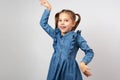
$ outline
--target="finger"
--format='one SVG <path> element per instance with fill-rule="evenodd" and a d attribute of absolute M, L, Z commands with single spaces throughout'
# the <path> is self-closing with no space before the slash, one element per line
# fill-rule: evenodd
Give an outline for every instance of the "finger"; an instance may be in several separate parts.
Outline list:
<path fill-rule="evenodd" d="M 43 1 L 44 0 L 40 0 L 40 4 L 42 5 Z"/>
<path fill-rule="evenodd" d="M 86 67 L 87 70 L 91 70 L 91 68 L 87 66 Z"/>
<path fill-rule="evenodd" d="M 90 76 L 92 75 L 90 71 L 89 72 L 88 70 L 84 72 L 85 76 L 89 77 Z"/>
<path fill-rule="evenodd" d="M 40 0 L 41 4 L 45 4 L 46 2 L 46 0 Z"/>
<path fill-rule="evenodd" d="M 90 77 L 92 74 L 85 73 L 84 75 L 87 77 Z"/>

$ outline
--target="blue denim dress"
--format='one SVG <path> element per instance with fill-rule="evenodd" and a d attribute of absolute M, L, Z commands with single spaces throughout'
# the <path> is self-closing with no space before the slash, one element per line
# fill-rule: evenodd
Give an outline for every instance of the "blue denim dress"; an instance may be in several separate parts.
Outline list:
<path fill-rule="evenodd" d="M 41 27 L 51 36 L 53 40 L 53 44 L 54 50 L 51 60 L 48 73 L 47 80 L 82 80 L 82 75 L 80 71 L 79 67 L 75 59 L 76 57 L 77 52 L 79 48 L 85 52 L 85 56 L 83 57 L 82 62 L 85 62 L 83 63 L 88 64 L 92 59 L 94 55 L 93 51 L 87 44 L 87 43 L 81 35 L 80 32 L 82 31 L 76 31 L 78 32 L 71 31 L 67 33 L 63 36 L 62 36 L 60 31 L 57 27 L 57 29 L 53 29 L 48 23 L 49 15 L 50 15 L 50 11 L 46 9 L 45 9 L 41 19 L 40 22 Z"/>

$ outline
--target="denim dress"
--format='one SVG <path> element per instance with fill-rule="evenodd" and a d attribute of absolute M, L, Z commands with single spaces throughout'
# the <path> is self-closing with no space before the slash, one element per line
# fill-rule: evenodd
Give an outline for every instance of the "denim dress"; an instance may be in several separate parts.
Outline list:
<path fill-rule="evenodd" d="M 83 62 L 87 65 L 92 59 L 94 55 L 93 51 L 87 44 L 87 43 L 81 35 L 81 31 L 79 31 L 79 30 L 75 32 L 73 31 L 71 31 L 67 33 L 63 36 L 62 36 L 60 31 L 57 27 L 57 29 L 53 29 L 48 23 L 49 15 L 50 15 L 50 11 L 46 9 L 45 9 L 41 19 L 40 22 L 41 27 L 48 33 L 53 40 L 53 46 L 54 50 L 51 60 L 48 73 L 47 78 L 47 80 L 84 80 L 82 79 L 82 75 L 81 73 L 78 65 L 76 59 L 76 55 L 79 49 L 82 49 L 80 50 L 84 51 L 85 55 L 82 60 L 82 62 Z"/>

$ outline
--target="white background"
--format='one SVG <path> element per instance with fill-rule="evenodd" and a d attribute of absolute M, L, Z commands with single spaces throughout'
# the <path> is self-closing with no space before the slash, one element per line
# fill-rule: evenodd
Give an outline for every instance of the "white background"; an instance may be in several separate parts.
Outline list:
<path fill-rule="evenodd" d="M 52 40 L 43 30 L 40 26 L 39 23 L 40 18 L 45 8 L 40 5 L 39 0 L 0 0 L 0 80 L 46 80 L 49 64 L 53 51 L 52 44 Z M 119 72 L 120 64 L 120 10 L 120 1 L 118 0 L 49 0 L 52 6 L 52 9 L 49 21 L 49 24 L 54 27 L 54 14 L 63 9 L 70 9 L 74 11 L 75 12 L 80 14 L 82 18 L 81 22 L 77 30 L 82 30 L 82 34 L 87 41 L 90 46 L 94 51 L 95 52 L 95 56 L 92 61 L 89 65 L 93 74 L 94 75 L 88 78 L 84 76 L 82 77 L 86 80 L 120 80 Z M 80 50 L 79 50 L 78 54 L 76 60 L 77 58 L 78 64 L 80 61 L 84 53 Z"/>

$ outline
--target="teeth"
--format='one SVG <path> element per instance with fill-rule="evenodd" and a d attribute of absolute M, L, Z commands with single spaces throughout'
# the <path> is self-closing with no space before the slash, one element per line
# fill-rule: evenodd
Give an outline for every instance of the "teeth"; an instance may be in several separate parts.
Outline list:
<path fill-rule="evenodd" d="M 61 26 L 59 27 L 63 30 L 66 29 L 66 26 Z"/>
<path fill-rule="evenodd" d="M 67 27 L 63 26 L 60 28 L 64 29 Z"/>
<path fill-rule="evenodd" d="M 62 28 L 67 28 L 64 26 L 62 26 Z"/>

